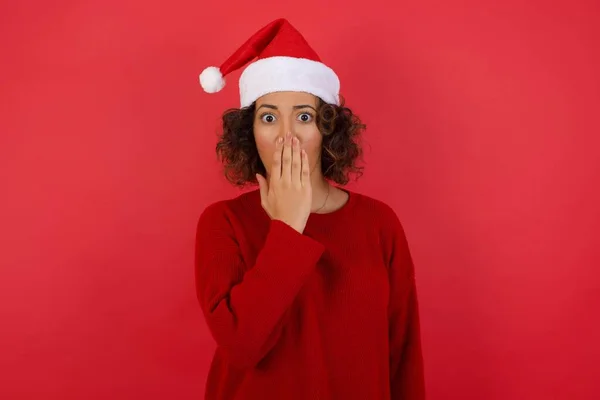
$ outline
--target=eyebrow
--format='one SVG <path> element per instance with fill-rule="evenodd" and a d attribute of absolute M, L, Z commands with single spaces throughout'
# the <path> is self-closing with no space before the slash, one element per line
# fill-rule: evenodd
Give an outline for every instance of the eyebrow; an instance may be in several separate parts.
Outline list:
<path fill-rule="evenodd" d="M 305 108 L 310 108 L 314 110 L 315 112 L 317 111 L 313 106 L 306 104 L 302 105 L 297 105 L 293 106 L 294 111 L 295 110 Z M 259 106 L 257 110 L 263 107 L 275 110 L 278 110 L 277 106 L 269 104 L 263 104 Z"/>

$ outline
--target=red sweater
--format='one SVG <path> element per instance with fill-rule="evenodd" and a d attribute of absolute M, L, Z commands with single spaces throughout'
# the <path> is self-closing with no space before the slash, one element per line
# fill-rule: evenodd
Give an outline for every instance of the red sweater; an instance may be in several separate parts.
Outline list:
<path fill-rule="evenodd" d="M 327 214 L 311 214 L 302 235 L 281 221 L 270 219 L 261 207 L 259 190 L 209 205 L 199 218 L 196 242 L 196 285 L 198 299 L 209 329 L 217 345 L 205 388 L 205 399 L 308 400 L 345 400 L 424 399 L 425 395 L 415 276 L 408 245 L 400 222 L 393 210 L 382 202 L 351 191 L 349 200 L 340 210 Z"/>

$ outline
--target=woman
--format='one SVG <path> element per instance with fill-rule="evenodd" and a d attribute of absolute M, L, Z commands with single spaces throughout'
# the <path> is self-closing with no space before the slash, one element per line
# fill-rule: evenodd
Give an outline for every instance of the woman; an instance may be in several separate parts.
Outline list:
<path fill-rule="evenodd" d="M 251 62 L 239 78 L 241 107 L 224 113 L 223 133 L 217 146 L 228 179 L 239 186 L 256 182 L 260 188 L 207 206 L 198 220 L 196 244 L 196 283 L 198 300 L 217 347 L 206 384 L 205 399 L 425 399 L 425 394 L 414 268 L 402 226 L 393 209 L 380 201 L 330 184 L 346 184 L 350 173 L 361 171 L 355 162 L 361 151 L 356 141 L 364 125 L 340 101 L 338 76 L 318 58 L 301 34 L 284 19 L 277 19 L 257 32 L 220 67 L 209 67 L 200 74 L 200 82 L 207 93 L 222 90 L 226 74 Z"/>

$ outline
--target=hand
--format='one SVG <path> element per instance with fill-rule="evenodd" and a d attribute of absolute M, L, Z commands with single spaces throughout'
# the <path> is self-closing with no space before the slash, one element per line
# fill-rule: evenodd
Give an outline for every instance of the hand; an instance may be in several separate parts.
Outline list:
<path fill-rule="evenodd" d="M 303 232 L 310 214 L 312 202 L 312 188 L 310 178 L 310 170 L 307 153 L 300 149 L 299 140 L 288 133 L 285 138 L 279 138 L 273 158 L 269 183 L 261 174 L 256 175 L 260 188 L 261 204 L 263 208 L 271 218 L 282 221 L 301 233 Z"/>

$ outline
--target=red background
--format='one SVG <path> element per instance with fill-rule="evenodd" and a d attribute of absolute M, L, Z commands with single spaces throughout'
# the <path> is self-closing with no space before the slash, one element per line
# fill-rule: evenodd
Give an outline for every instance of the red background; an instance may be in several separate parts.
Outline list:
<path fill-rule="evenodd" d="M 0 399 L 200 399 L 214 344 L 207 331 L 194 296 L 192 259 L 195 222 L 204 205 L 238 193 L 223 180 L 213 151 L 220 112 L 238 104 L 237 72 L 222 93 L 203 94 L 196 77 L 205 66 L 219 64 L 259 27 L 278 16 L 288 16 L 339 75 L 348 105 L 366 121 L 366 175 L 350 188 L 388 201 L 402 217 L 418 270 L 428 391 L 431 399 L 600 399 L 599 293 L 600 107 L 599 4 L 593 1 L 443 1 L 295 2 L 108 1 L 1 2 L 0 213 Z"/>

